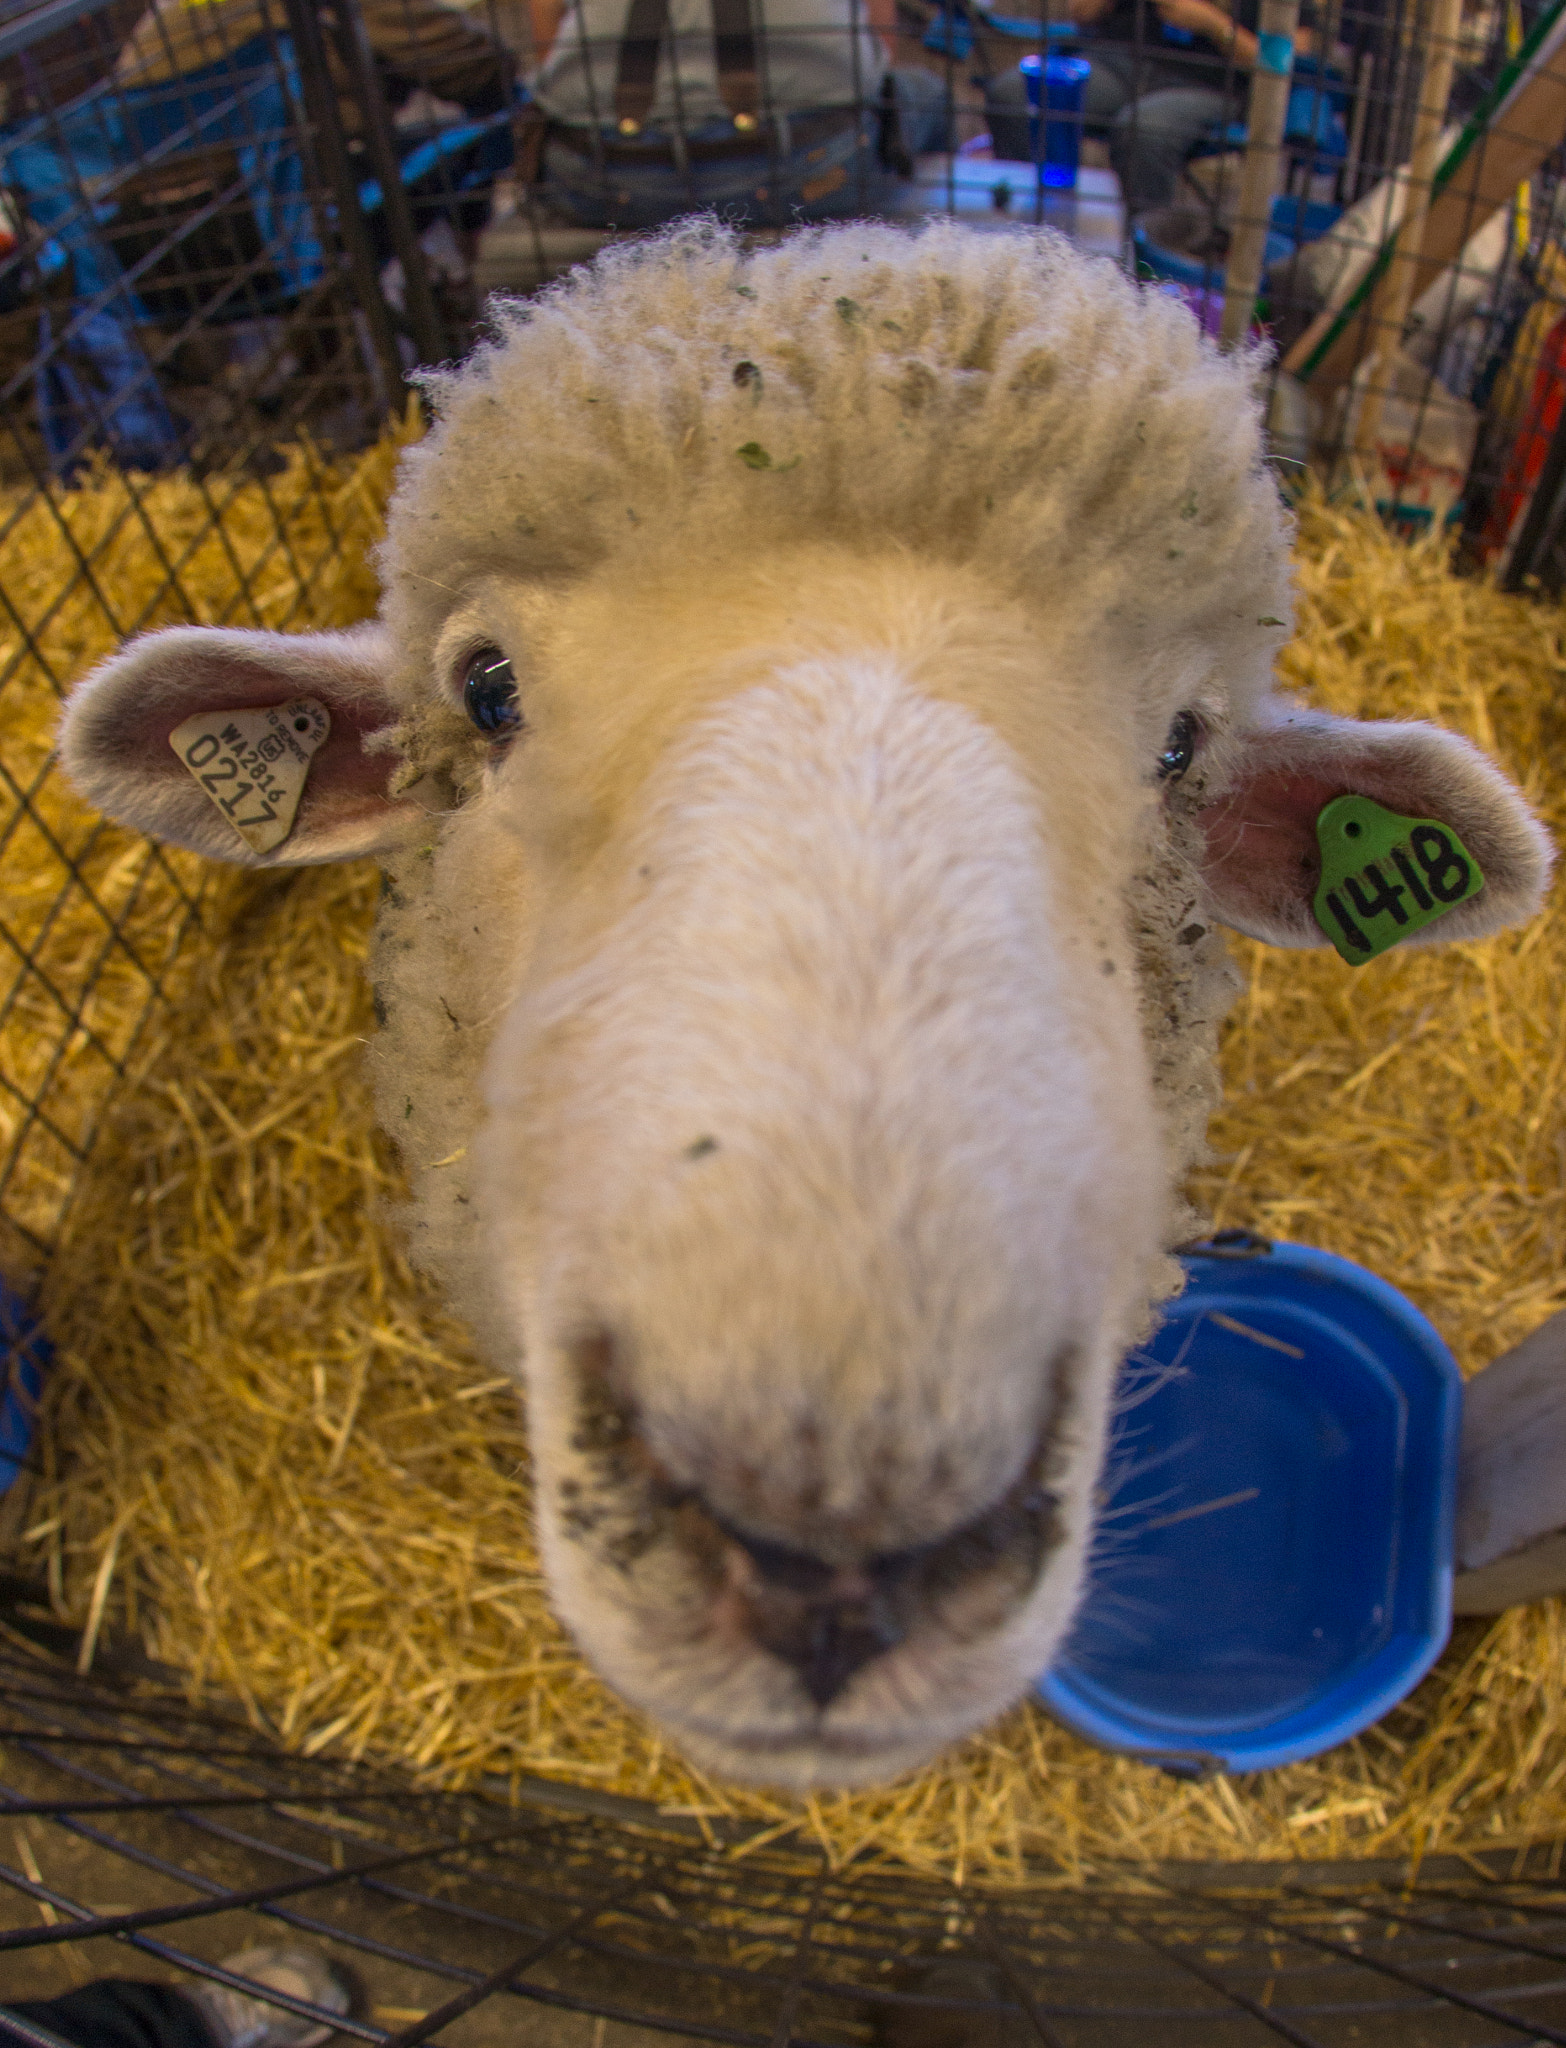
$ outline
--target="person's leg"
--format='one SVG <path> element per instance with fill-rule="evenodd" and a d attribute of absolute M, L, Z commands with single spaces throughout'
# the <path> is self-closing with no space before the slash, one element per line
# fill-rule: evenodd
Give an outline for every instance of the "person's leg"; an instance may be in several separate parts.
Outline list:
<path fill-rule="evenodd" d="M 953 146 L 953 109 L 947 79 L 932 71 L 916 67 L 898 67 L 891 71 L 900 124 L 902 144 L 910 156 L 947 151 Z"/>
<path fill-rule="evenodd" d="M 1134 216 L 1173 203 L 1184 166 L 1196 145 L 1212 127 L 1230 118 L 1231 101 L 1223 92 L 1203 87 L 1184 86 L 1150 91 L 1123 108 L 1110 127 L 1110 154 L 1128 212 Z"/>
<path fill-rule="evenodd" d="M 1085 131 L 1105 131 L 1132 99 L 1134 91 L 1129 69 L 1108 53 L 1095 51 L 1090 44 L 1081 53 L 1089 59 L 1090 71 L 1084 86 L 1083 113 Z"/>
<path fill-rule="evenodd" d="M 4 2021 L 9 2014 L 34 2022 L 78 2048 L 219 2048 L 216 2035 L 210 2030 L 194 2000 L 172 1985 L 117 1979 L 103 1979 L 53 1999 L 20 2002 L 0 2008 L 0 2040 L 4 2035 Z"/>
<path fill-rule="evenodd" d="M 996 158 L 1031 162 L 1035 152 L 1025 80 L 1019 65 L 984 81 L 986 117 Z M 1090 54 L 1091 69 L 1084 85 L 1083 132 L 1103 131 L 1129 102 L 1129 87 L 1120 73 L 1109 64 Z"/>

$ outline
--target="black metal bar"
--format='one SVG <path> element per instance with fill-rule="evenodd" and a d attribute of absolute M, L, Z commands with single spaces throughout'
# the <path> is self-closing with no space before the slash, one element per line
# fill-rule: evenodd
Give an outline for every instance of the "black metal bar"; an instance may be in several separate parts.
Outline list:
<path fill-rule="evenodd" d="M 1378 1901 L 1363 1909 L 1372 1917 L 1447 1935 L 1477 1944 L 1553 1962 L 1566 1967 L 1566 1949 L 1524 1940 L 1512 1935 L 1473 1928 L 1460 1928 L 1430 1916 L 1411 1912 L 1405 1908 Z M 1278 1888 L 1286 1898 L 1303 1901 L 1309 1900 L 1312 1895 L 1300 1887 L 1285 1883 Z"/>
<path fill-rule="evenodd" d="M 636 1876 L 583 1908 L 564 1927 L 525 1948 L 478 1983 L 474 1984 L 389 2038 L 384 2048 L 415 2048 L 495 1992 L 510 1987 L 513 1980 L 571 1939 L 579 1928 L 589 1924 L 646 1883 L 646 1871 L 639 1871 Z"/>
<path fill-rule="evenodd" d="M 975 1930 L 984 1949 L 1022 2007 L 1032 2031 L 1047 2048 L 1067 2048 L 1063 2038 L 1038 2003 L 1002 1936 L 988 1913 L 980 1912 L 975 1923 Z"/>
<path fill-rule="evenodd" d="M 1277 2036 L 1291 2043 L 1293 2048 L 1325 2048 L 1319 2038 L 1305 2033 L 1272 2009 L 1227 1985 L 1211 1968 L 1150 1932 L 1130 1915 L 1122 1912 L 1116 1916 L 1133 1936 L 1165 1957 L 1205 1986 L 1243 2010 Z"/>
<path fill-rule="evenodd" d="M 379 181 L 388 236 L 404 275 L 406 324 L 422 364 L 434 364 L 446 359 L 449 349 L 429 279 L 428 268 L 401 171 L 381 79 L 358 0 L 334 0 L 331 8 L 322 11 L 322 21 L 332 29 L 339 53 L 352 81 L 363 124 L 363 137 L 375 177 Z"/>
<path fill-rule="evenodd" d="M 352 1793 L 322 1792 L 157 1796 L 133 1795 L 118 1799 L 47 1801 L 14 1800 L 0 1793 L 0 1817 L 64 1817 L 88 1813 L 175 1811 L 185 1809 L 327 1805 L 386 1804 L 389 1796 L 383 1791 Z M 397 1795 L 398 1803 L 438 1801 L 447 1795 L 437 1790 L 410 1790 Z"/>
<path fill-rule="evenodd" d="M 338 1885 L 388 1869 L 537 1830 L 538 1822 L 512 1826 L 469 1841 L 453 1840 L 427 1844 L 334 1871 L 222 1895 L 215 1900 L 108 1915 L 84 1913 L 81 1921 L 72 1925 L 23 1930 L 0 1930 L 0 1951 L 31 1948 L 125 1933 L 153 1926 L 177 1924 Z M 8 1881 L 17 1883 L 16 1873 L 5 1871 Z"/>
<path fill-rule="evenodd" d="M 795 1943 L 794 1953 L 780 2000 L 770 2048 L 789 2048 L 794 2038 L 794 2020 L 807 1976 L 809 1948 L 830 1873 L 824 1869 L 816 1877 Z"/>
<path fill-rule="evenodd" d="M 316 161 L 336 204 L 336 225 L 349 265 L 358 307 L 368 325 L 375 354 L 383 377 L 387 404 L 392 406 L 404 376 L 393 319 L 381 291 L 373 250 L 358 198 L 358 182 L 348 150 L 332 82 L 319 12 L 313 0 L 283 0 L 313 135 Z"/>
<path fill-rule="evenodd" d="M 279 1757 L 278 1752 L 262 1748 L 193 1750 L 190 1745 L 115 1735 L 99 1735 L 74 1731 L 66 1732 L 0 1726 L 0 1742 L 14 1742 L 37 1746 L 66 1745 L 129 1750 L 189 1758 L 196 1756 L 205 1761 L 216 1758 L 276 1764 L 285 1760 L 291 1767 L 316 1765 L 323 1771 L 341 1770 L 337 1759 L 296 1756 Z"/>
<path fill-rule="evenodd" d="M 35 2021 L 22 2018 L 0 2007 L 0 2029 L 13 2038 L 27 2044 L 29 2048 L 74 2048 L 72 2044 Z"/>
<path fill-rule="evenodd" d="M 1509 1896 L 1502 1896 L 1502 1891 L 1524 1886 L 1541 1886 L 1560 1892 L 1563 1888 L 1562 1879 L 1523 1876 L 1516 1878 L 1495 1879 L 1497 1893 L 1488 1899 L 1481 1893 L 1444 1886 L 1419 1886 L 1419 1896 L 1428 1899 L 1445 1899 L 1459 1905 L 1481 1906 L 1488 1910 L 1504 1907 L 1521 1914 L 1566 1920 L 1566 1898 L 1554 1900 L 1529 1900 L 1525 1904 Z M 1311 1896 L 1302 1887 L 1291 1887 L 1303 1898 Z"/>
<path fill-rule="evenodd" d="M 0 60 L 17 55 L 85 16 L 102 11 L 105 0 L 55 0 L 55 4 L 41 7 L 0 28 Z"/>
<path fill-rule="evenodd" d="M 174 1966 L 196 1978 L 229 1987 L 253 1999 L 257 1993 L 252 1981 L 232 1971 L 145 1936 L 129 1936 L 125 1943 L 137 1951 Z M 379 2045 L 385 2038 L 384 2028 L 331 2012 L 308 2001 L 295 1998 L 270 1987 L 265 1994 L 268 2003 L 317 2022 L 330 2022 L 333 2043 L 342 2035 Z"/>
<path fill-rule="evenodd" d="M 1531 2036 L 1532 2044 L 1549 2043 L 1551 2048 L 1566 2048 L 1566 2032 L 1535 2020 L 1518 2019 L 1487 2000 L 1463 1993 L 1451 1986 L 1434 1984 L 1394 1963 L 1348 1944 L 1244 1907 L 1227 1898 L 1222 1903 L 1222 1911 L 1266 1929 L 1276 1937 L 1308 1945 L 1409 1986 L 1438 2003 L 1447 2002 L 1519 2034 Z M 1204 1900 L 1163 1879 L 1152 1879 L 1173 1896 L 1205 1905 L 1209 1912 L 1217 1910 L 1217 1902 Z M 1306 2043 L 1303 2048 L 1321 2048 L 1319 2043 Z"/>

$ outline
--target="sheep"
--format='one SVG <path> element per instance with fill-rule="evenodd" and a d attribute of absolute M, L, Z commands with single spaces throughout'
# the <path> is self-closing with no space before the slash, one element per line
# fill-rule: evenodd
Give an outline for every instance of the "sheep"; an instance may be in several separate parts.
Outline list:
<path fill-rule="evenodd" d="M 221 860 L 284 864 L 376 856 L 388 870 L 375 954 L 378 1113 L 407 1163 L 409 1241 L 527 1400 L 541 1548 L 557 1609 L 603 1677 L 709 1771 L 796 1789 L 882 1782 L 996 1716 L 1047 1666 L 1080 1600 L 1118 1365 L 1179 1281 L 1169 1247 L 1192 1227 L 1179 1193 L 1216 1097 L 1216 1029 L 1234 991 L 1222 925 L 1286 946 L 1315 945 L 1316 814 L 1350 790 L 1452 827 L 1483 869 L 1484 887 L 1414 942 L 1474 937 L 1534 912 L 1551 849 L 1520 795 L 1467 741 L 1423 724 L 1359 724 L 1275 695 L 1271 668 L 1290 631 L 1289 525 L 1259 443 L 1254 360 L 1220 355 L 1182 308 L 1052 235 L 846 225 L 752 251 L 708 220 L 611 252 L 536 301 L 495 307 L 495 335 L 463 366 L 427 378 L 438 421 L 405 459 L 380 560 L 385 602 L 374 625 L 308 636 L 178 626 L 134 640 L 74 691 L 60 742 L 74 783 L 112 817 Z M 290 831 L 264 853 L 247 846 L 170 745 L 171 732 L 309 699 L 330 715 Z"/>

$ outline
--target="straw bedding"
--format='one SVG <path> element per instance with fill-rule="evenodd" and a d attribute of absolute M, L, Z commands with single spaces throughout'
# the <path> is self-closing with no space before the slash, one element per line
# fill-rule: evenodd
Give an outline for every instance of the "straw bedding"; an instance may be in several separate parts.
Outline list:
<path fill-rule="evenodd" d="M 529 1537 L 527 1448 L 510 1392 L 484 1375 L 375 1220 L 393 1173 L 372 1128 L 357 1052 L 370 1024 L 360 973 L 377 886 L 372 872 L 345 868 L 284 878 L 211 874 L 203 901 L 204 939 L 181 952 L 91 1160 L 48 1275 L 46 1309 L 59 1349 L 38 1477 L 11 1514 L 14 1541 L 94 1648 L 125 1635 L 302 1748 L 394 1757 L 445 1785 L 539 1771 L 742 1822 L 751 1840 L 817 1837 L 839 1858 L 895 1859 L 957 1878 L 1055 1866 L 1073 1880 L 1107 1859 L 1414 1854 L 1566 1836 L 1566 1623 L 1556 1602 L 1462 1626 L 1434 1675 L 1375 1731 L 1313 1763 L 1268 1775 L 1191 1787 L 1087 1749 L 1030 1707 L 888 1791 L 798 1803 L 705 1783 L 597 1685 L 549 1614 Z M 1236 942 L 1247 986 L 1225 1039 L 1228 1098 L 1194 1191 L 1215 1219 L 1332 1247 L 1384 1273 L 1435 1318 L 1467 1370 L 1480 1367 L 1566 1300 L 1566 919 L 1560 895 L 1522 934 L 1349 970 L 1332 955 L 1286 955 Z M 1314 503 L 1302 515 L 1302 628 L 1285 661 L 1291 681 L 1334 710 L 1440 718 L 1493 748 L 1556 827 L 1566 826 L 1566 669 L 1561 614 L 1449 576 L 1438 544 L 1403 547 L 1358 515 Z M 391 471 L 386 448 L 329 477 L 333 500 L 367 532 Z M 370 591 L 345 571 L 292 608 L 299 622 L 339 623 L 368 606 Z M 36 678 L 32 699 L 6 713 L 6 759 L 42 743 L 50 695 Z M 107 474 L 76 495 L 73 520 L 104 525 L 120 485 Z M 204 616 L 225 616 L 227 571 L 212 561 L 195 597 Z M 0 1053 L 15 1072 L 38 1025 L 12 1015 Z M 39 526 L 35 577 L 63 579 L 58 543 Z M 157 518 L 175 522 L 186 483 L 163 481 Z M 151 929 L 168 909 L 149 886 L 134 915 Z M 70 910 L 48 942 L 70 972 Z M 117 575 L 151 577 L 129 540 Z M 82 831 L 57 790 L 60 830 Z M 65 649 L 72 670 L 98 649 Z"/>

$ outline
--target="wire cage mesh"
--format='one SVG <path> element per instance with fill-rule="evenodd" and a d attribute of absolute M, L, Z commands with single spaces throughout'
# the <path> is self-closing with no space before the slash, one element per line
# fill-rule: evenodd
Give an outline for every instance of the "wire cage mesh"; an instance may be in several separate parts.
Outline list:
<path fill-rule="evenodd" d="M 65 824 L 51 762 L 47 710 L 84 661 L 145 626 L 187 620 L 285 628 L 323 621 L 327 588 L 363 570 L 363 541 L 332 496 L 331 458 L 374 437 L 403 399 L 406 368 L 464 345 L 476 302 L 450 301 L 450 331 L 405 318 L 390 276 L 408 219 L 375 185 L 356 104 L 352 17 L 264 5 L 184 10 L 56 0 L 0 19 L 0 381 L 0 548 L 4 548 L 0 853 L 10 885 L 1 919 L 10 965 L 1 1005 L 17 1050 L 0 1084 L 8 1105 L 0 1147 L 0 1264 L 15 1286 L 47 1258 L 102 1091 L 112 1087 L 143 1021 L 128 987 L 154 1001 L 195 917 L 200 876 L 157 850 Z M 494 35 L 464 23 L 457 53 L 470 97 L 504 98 L 511 61 Z M 410 98 L 448 78 L 399 19 L 383 37 Z M 348 52 L 327 55 L 328 27 Z"/>
<path fill-rule="evenodd" d="M 62 1634 L 13 1591 L 11 1627 L 36 1653 L 0 1655 L 7 1852 L 0 1867 L 14 1906 L 0 1940 L 3 2033 L 52 2048 L 46 2000 L 97 1976 L 156 1975 L 186 1984 L 236 1981 L 224 1958 L 285 1933 L 317 1943 L 360 1992 L 341 2037 L 377 2042 L 532 2042 L 613 2048 L 673 2038 L 794 2048 L 934 2048 L 1080 2047 L 1289 2042 L 1300 2048 L 1467 2048 L 1566 2040 L 1565 1899 L 1558 1854 L 1433 1862 L 1414 1884 L 1377 1867 L 1299 1866 L 1282 1885 L 1263 1867 L 1184 1867 L 1105 1875 L 1090 1891 L 1050 1884 L 993 1895 L 886 1872 L 855 1874 L 765 1846 L 739 1859 L 691 1823 L 573 1787 L 524 1782 L 507 1800 L 425 1793 L 381 1769 L 272 1751 L 243 1721 L 197 1711 L 126 1666 L 113 1684 L 76 1679 Z"/>
<path fill-rule="evenodd" d="M 1015 16 L 965 0 L 845 10 L 838 43 L 881 32 L 912 87 L 856 86 L 819 131 L 788 117 L 786 75 L 750 78 L 732 112 L 710 23 L 653 38 L 674 80 L 688 41 L 711 104 L 660 108 L 615 114 L 619 49 L 576 51 L 578 87 L 607 97 L 585 122 L 537 76 L 539 16 L 503 0 L 454 12 L 397 0 L 228 0 L 202 8 L 57 0 L 0 11 L 0 178 L 10 250 L 0 257 L 0 942 L 0 1269 L 9 1376 L 0 1421 L 0 1482 L 27 1469 L 23 1440 L 45 1360 L 26 1303 L 58 1240 L 101 1115 L 204 930 L 202 866 L 84 817 L 61 791 L 51 752 L 52 707 L 86 663 L 141 627 L 184 620 L 291 628 L 350 621 L 372 601 L 352 455 L 400 409 L 406 369 L 463 352 L 488 289 L 532 290 L 627 227 L 627 174 L 665 145 L 675 207 L 748 190 L 757 233 L 787 225 L 786 160 L 839 211 L 955 212 L 980 230 L 1046 221 L 1182 295 L 1213 332 L 1272 334 L 1268 421 L 1279 470 L 1366 492 L 1403 526 L 1451 525 L 1472 564 L 1559 588 L 1566 481 L 1566 284 L 1558 148 L 1566 117 L 1561 5 L 1265 4 L 1240 23 L 1270 44 L 1287 90 L 1262 133 L 1249 45 L 1219 46 L 1152 7 Z M 1559 1849 L 1402 1869 L 1166 1867 L 995 1893 L 755 1847 L 630 1802 L 540 1782 L 436 1795 L 391 1770 L 275 1749 L 244 1720 L 192 1709 L 172 1677 L 123 1650 L 79 1676 L 80 1647 L 36 1585 L 0 1582 L 1 1999 L 45 2000 L 100 1974 L 232 1982 L 223 1959 L 284 1929 L 323 1943 L 361 1986 L 345 2039 L 621 2043 L 676 2037 L 754 2044 L 1316 2044 L 1446 2048 L 1566 2040 L 1566 1894 Z M 45 2014 L 0 2023 L 0 2031 L 49 2043 Z"/>

